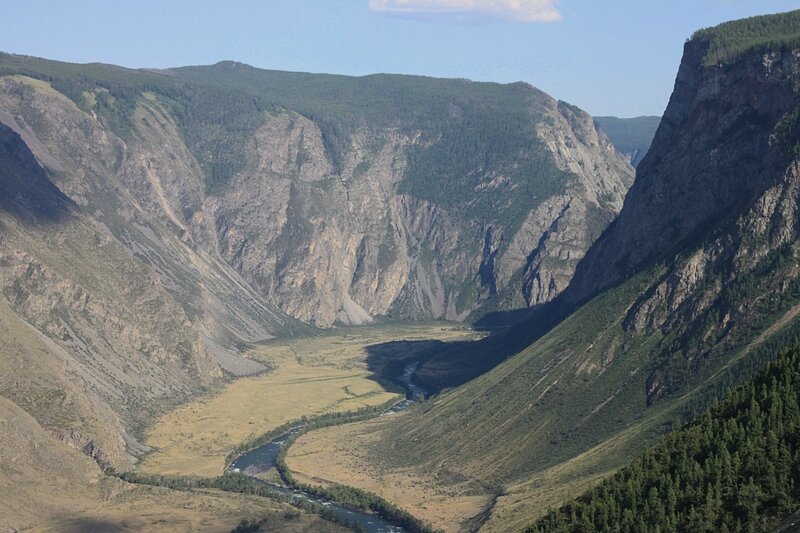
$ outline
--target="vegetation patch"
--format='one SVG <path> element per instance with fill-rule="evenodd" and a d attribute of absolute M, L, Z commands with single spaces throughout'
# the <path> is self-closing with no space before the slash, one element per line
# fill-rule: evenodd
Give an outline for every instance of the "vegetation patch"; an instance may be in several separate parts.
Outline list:
<path fill-rule="evenodd" d="M 250 356 L 274 368 L 270 373 L 236 380 L 213 394 L 196 400 L 160 417 L 147 432 L 145 442 L 156 450 L 143 459 L 139 470 L 154 474 L 217 476 L 222 473 L 231 454 L 252 447 L 258 437 L 281 429 L 304 417 L 310 419 L 318 415 L 375 408 L 398 398 L 398 391 L 377 380 L 384 361 L 370 361 L 369 346 L 399 339 L 415 340 L 473 338 L 475 334 L 463 326 L 444 323 L 390 324 L 378 326 L 341 328 L 316 336 L 274 340 L 254 348 Z M 403 354 L 390 354 L 384 359 L 403 358 Z"/>
<path fill-rule="evenodd" d="M 748 52 L 761 51 L 772 51 L 800 45 L 800 10 L 784 13 L 752 17 L 724 23 L 714 27 L 699 30 L 693 34 L 692 40 L 708 42 L 708 47 L 703 59 L 703 63 L 708 66 L 732 63 Z"/>

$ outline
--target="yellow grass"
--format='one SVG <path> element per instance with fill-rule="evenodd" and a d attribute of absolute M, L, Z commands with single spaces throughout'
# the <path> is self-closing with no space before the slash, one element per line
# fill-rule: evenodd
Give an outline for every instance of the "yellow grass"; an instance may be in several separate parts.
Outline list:
<path fill-rule="evenodd" d="M 416 517 L 426 521 L 447 532 L 462 530 L 462 522 L 478 514 L 491 503 L 491 495 L 477 491 L 475 486 L 468 483 L 456 483 L 450 480 L 445 484 L 421 471 L 414 469 L 387 469 L 377 465 L 369 453 L 369 446 L 377 437 L 383 425 L 392 423 L 395 418 L 405 414 L 398 414 L 364 422 L 331 427 L 312 431 L 302 436 L 289 448 L 286 459 L 288 467 L 298 481 L 315 485 L 326 485 L 332 482 L 361 488 L 377 494 L 406 510 Z"/>
<path fill-rule="evenodd" d="M 269 531 L 291 532 L 296 531 L 343 532 L 347 530 L 311 514 L 297 511 L 288 505 L 257 497 L 210 490 L 206 491 L 180 492 L 157 487 L 135 486 L 111 496 L 104 502 L 97 501 L 94 507 L 89 506 L 72 516 L 62 516 L 32 528 L 32 532 L 87 533 L 138 531 L 179 533 L 196 531 L 228 533 L 244 519 L 269 519 Z"/>
<path fill-rule="evenodd" d="M 239 379 L 212 397 L 201 399 L 172 411 L 159 419 L 147 434 L 146 443 L 157 450 L 145 458 L 139 469 L 148 473 L 216 476 L 223 473 L 225 456 L 237 445 L 293 419 L 330 412 L 345 411 L 382 404 L 398 395 L 387 391 L 373 379 L 367 364 L 367 346 L 400 339 L 452 339 L 473 337 L 474 333 L 464 327 L 441 323 L 377 326 L 336 330 L 322 336 L 274 341 L 256 348 L 249 355 L 255 359 L 268 363 L 273 369 L 269 374 Z"/>

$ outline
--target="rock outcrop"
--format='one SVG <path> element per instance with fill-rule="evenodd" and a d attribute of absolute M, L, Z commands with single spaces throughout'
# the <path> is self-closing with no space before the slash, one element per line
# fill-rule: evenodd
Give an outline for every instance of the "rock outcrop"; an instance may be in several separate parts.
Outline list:
<path fill-rule="evenodd" d="M 561 191 L 520 214 L 524 219 L 504 225 L 464 219 L 462 212 L 397 190 L 405 171 L 404 151 L 415 139 L 390 131 L 358 131 L 340 172 L 334 173 L 326 157 L 321 132 L 313 122 L 289 111 L 269 117 L 248 145 L 248 164 L 223 190 L 208 200 L 216 219 L 221 255 L 286 314 L 324 327 L 336 323 L 360 324 L 378 316 L 463 320 L 497 294 L 508 294 L 506 305 L 531 306 L 551 300 L 568 284 L 575 266 L 593 240 L 621 206 L 631 176 L 606 139 L 595 130 L 587 114 L 550 101 L 547 110 L 554 123 L 536 130 L 555 162 L 569 177 Z M 369 148 L 380 143 L 379 151 Z"/>
<path fill-rule="evenodd" d="M 795 300 L 795 279 L 799 272 L 792 262 L 797 251 L 798 121 L 800 106 L 800 51 L 795 47 L 778 47 L 752 50 L 723 63 L 707 64 L 708 38 L 697 38 L 687 43 L 672 97 L 648 155 L 638 167 L 637 179 L 617 220 L 593 246 L 564 296 L 568 306 L 582 301 L 648 265 L 664 264 L 664 275 L 634 303 L 623 325 L 631 335 L 642 336 L 660 332 L 676 344 L 663 343 L 658 351 L 658 369 L 651 375 L 648 387 L 649 402 L 684 387 L 688 375 L 741 345 L 769 322 L 771 313 L 785 313 Z"/>

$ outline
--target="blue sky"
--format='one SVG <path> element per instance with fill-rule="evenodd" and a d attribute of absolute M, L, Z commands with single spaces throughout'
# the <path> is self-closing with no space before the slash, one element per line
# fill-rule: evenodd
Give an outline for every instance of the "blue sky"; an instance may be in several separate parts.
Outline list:
<path fill-rule="evenodd" d="M 0 50 L 76 62 L 98 61 L 132 67 L 163 67 L 212 63 L 229 58 L 263 68 L 358 75 L 380 72 L 415 74 L 503 82 L 524 81 L 598 115 L 631 116 L 662 113 L 671 91 L 685 39 L 696 29 L 736 18 L 800 8 L 800 1 L 772 0 L 277 0 L 110 1 L 0 0 L 3 30 L 0 34 Z"/>

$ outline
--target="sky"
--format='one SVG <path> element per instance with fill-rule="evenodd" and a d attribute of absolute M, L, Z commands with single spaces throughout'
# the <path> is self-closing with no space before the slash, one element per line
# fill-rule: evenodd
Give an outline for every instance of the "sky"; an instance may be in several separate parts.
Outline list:
<path fill-rule="evenodd" d="M 163 68 L 234 60 L 269 69 L 359 75 L 378 73 L 400 73 L 507 83 L 521 80 L 597 115 L 635 116 L 661 114 L 670 96 L 685 40 L 697 29 L 741 17 L 799 9 L 800 1 L 774 0 L 214 0 L 147 0 L 125 1 L 93 0 L 0 0 L 0 51 L 80 63 L 101 62 L 131 67 Z"/>

